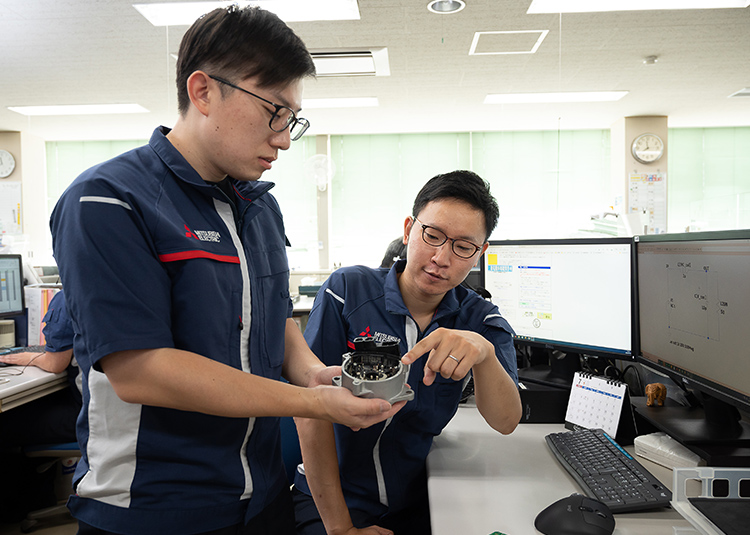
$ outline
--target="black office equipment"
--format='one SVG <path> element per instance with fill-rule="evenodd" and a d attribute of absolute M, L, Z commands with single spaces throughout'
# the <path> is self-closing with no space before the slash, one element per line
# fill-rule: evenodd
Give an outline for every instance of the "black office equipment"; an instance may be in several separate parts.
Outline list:
<path fill-rule="evenodd" d="M 582 489 L 586 495 L 607 505 L 613 513 L 639 511 L 668 506 L 672 496 L 671 492 L 655 477 L 601 429 L 580 429 L 575 431 L 548 434 L 545 438 L 547 444 L 556 458 Z"/>
<path fill-rule="evenodd" d="M 33 346 L 23 347 L 24 346 L 2 349 L 0 349 L 0 355 L 11 355 L 19 353 L 27 352 L 36 353 L 44 353 L 46 350 L 46 346 L 42 345 L 37 345 Z"/>
<path fill-rule="evenodd" d="M 575 371 L 580 370 L 580 355 L 633 360 L 636 353 L 636 334 L 634 278 L 634 250 L 632 238 L 622 237 L 532 240 L 492 240 L 482 260 L 484 286 L 492 296 L 492 300 L 516 332 L 516 344 L 546 350 L 549 354 L 549 362 L 519 370 L 520 380 L 569 389 Z"/>
<path fill-rule="evenodd" d="M 570 389 L 562 389 L 531 382 L 525 383 L 520 381 L 519 388 L 519 393 L 522 405 L 522 414 L 520 423 L 563 423 L 565 420 L 566 408 L 570 394 Z"/>
<path fill-rule="evenodd" d="M 573 494 L 551 504 L 539 513 L 535 519 L 534 525 L 536 529 L 545 535 L 611 535 L 615 527 L 615 519 L 607 506 L 600 502 L 579 494 Z"/>
<path fill-rule="evenodd" d="M 740 409 L 750 413 L 750 367 L 748 363 L 748 326 L 750 318 L 750 230 L 643 236 L 636 241 L 637 257 L 638 305 L 640 321 L 640 363 L 666 374 L 698 400 L 691 407 L 670 405 L 649 407 L 642 403 L 636 406 L 637 413 L 646 420 L 704 458 L 709 465 L 730 466 L 750 466 L 750 425 L 741 419 Z"/>

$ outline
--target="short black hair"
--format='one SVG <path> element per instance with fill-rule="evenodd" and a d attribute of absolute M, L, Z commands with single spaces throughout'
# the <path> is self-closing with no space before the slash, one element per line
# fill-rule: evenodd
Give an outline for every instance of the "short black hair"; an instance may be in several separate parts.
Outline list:
<path fill-rule="evenodd" d="M 472 171 L 464 170 L 457 170 L 447 173 L 438 175 L 429 180 L 422 188 L 415 199 L 412 211 L 413 217 L 418 217 L 419 213 L 431 202 L 442 199 L 454 199 L 462 201 L 483 213 L 485 218 L 485 241 L 489 238 L 497 225 L 499 217 L 499 209 L 496 199 L 491 195 L 489 183 Z"/>
<path fill-rule="evenodd" d="M 235 4 L 225 8 L 218 8 L 197 19 L 183 36 L 178 53 L 176 79 L 179 111 L 182 116 L 188 111 L 190 102 L 187 92 L 187 80 L 193 72 L 200 70 L 232 81 L 255 77 L 260 87 L 281 87 L 307 76 L 315 76 L 315 66 L 304 42 L 277 15 L 257 7 L 238 8 Z"/>
<path fill-rule="evenodd" d="M 403 237 L 400 237 L 390 242 L 385 252 L 380 265 L 381 268 L 389 268 L 394 264 L 397 259 L 406 259 L 407 247 L 403 242 Z"/>

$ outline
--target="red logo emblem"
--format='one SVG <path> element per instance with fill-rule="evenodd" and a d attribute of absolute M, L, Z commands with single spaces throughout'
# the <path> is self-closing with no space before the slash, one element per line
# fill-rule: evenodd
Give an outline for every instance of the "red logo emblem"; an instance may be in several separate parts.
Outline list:
<path fill-rule="evenodd" d="M 186 231 L 186 232 L 185 236 L 190 238 L 191 237 L 196 239 L 197 240 L 199 239 L 196 234 L 191 231 L 189 227 L 185 224 L 184 227 Z"/>

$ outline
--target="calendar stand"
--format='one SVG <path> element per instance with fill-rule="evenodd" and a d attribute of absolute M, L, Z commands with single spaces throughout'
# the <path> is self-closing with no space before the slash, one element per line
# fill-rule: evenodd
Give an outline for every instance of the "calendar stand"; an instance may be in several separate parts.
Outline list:
<path fill-rule="evenodd" d="M 572 430 L 583 428 L 601 428 L 616 440 L 622 446 L 632 445 L 636 434 L 635 420 L 628 393 L 627 385 L 618 381 L 597 376 L 584 372 L 577 372 L 574 377 L 565 418 L 565 427 Z"/>

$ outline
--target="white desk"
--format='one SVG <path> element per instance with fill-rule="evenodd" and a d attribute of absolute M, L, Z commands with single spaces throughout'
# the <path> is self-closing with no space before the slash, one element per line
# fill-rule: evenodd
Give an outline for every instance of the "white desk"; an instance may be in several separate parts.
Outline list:
<path fill-rule="evenodd" d="M 293 303 L 293 308 L 294 314 L 305 314 L 309 313 L 313 305 L 315 298 L 313 297 L 300 295 L 297 301 Z"/>
<path fill-rule="evenodd" d="M 511 435 L 504 436 L 491 429 L 473 406 L 461 406 L 454 418 L 435 441 L 427 460 L 429 496 L 433 535 L 488 535 L 496 531 L 509 535 L 539 535 L 534 526 L 535 515 L 550 504 L 575 492 L 583 492 L 559 464 L 547 446 L 543 437 L 549 433 L 565 431 L 563 424 L 520 424 Z M 674 535 L 673 526 L 689 528 L 690 524 L 672 509 L 660 509 L 648 512 L 615 514 L 615 535 Z M 639 457 L 638 461 L 671 490 L 672 471 Z"/>
<path fill-rule="evenodd" d="M 0 367 L 0 412 L 6 411 L 51 393 L 68 387 L 67 371 L 55 374 L 43 370 L 34 366 L 29 366 L 24 371 L 23 366 Z M 22 375 L 9 375 L 22 370 Z"/>
<path fill-rule="evenodd" d="M 304 333 L 306 326 L 309 314 L 314 302 L 315 297 L 305 296 L 297 296 L 297 301 L 293 305 L 293 317 L 302 332 Z"/>

